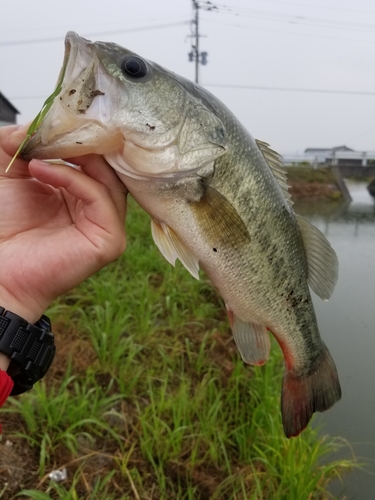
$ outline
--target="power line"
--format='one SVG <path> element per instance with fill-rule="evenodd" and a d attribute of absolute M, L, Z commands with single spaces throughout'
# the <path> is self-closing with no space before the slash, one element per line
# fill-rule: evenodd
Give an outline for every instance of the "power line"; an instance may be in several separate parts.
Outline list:
<path fill-rule="evenodd" d="M 85 22 L 85 20 L 80 20 L 79 27 L 80 32 L 84 32 L 86 30 L 95 30 L 124 29 L 124 23 L 118 20 L 110 23 L 106 22 Z M 129 28 L 134 25 L 138 24 L 142 26 L 168 22 L 179 22 L 186 19 L 181 16 L 166 17 L 165 15 L 161 17 L 144 18 L 142 15 L 142 19 L 136 18 L 129 20 Z M 66 25 L 60 23 L 58 24 L 45 26 L 42 31 L 51 31 L 55 32 L 66 31 Z M 33 25 L 21 30 L 24 33 L 30 33 L 41 32 L 41 28 Z M 18 31 L 14 26 L 10 29 L 1 29 L 1 34 L 9 33 L 14 34 Z"/>
<path fill-rule="evenodd" d="M 322 89 L 300 88 L 278 87 L 261 86 L 251 85 L 224 84 L 214 84 L 208 83 L 202 85 L 205 87 L 230 88 L 255 90 L 276 91 L 296 92 L 315 93 L 337 94 L 356 95 L 360 95 L 375 96 L 375 92 L 367 91 L 359 91 L 328 89 Z"/>
<path fill-rule="evenodd" d="M 246 90 L 255 90 L 274 91 L 293 92 L 316 93 L 336 94 L 347 95 L 356 95 L 375 96 L 375 92 L 367 91 L 348 90 L 334 89 L 318 89 L 304 88 L 274 87 L 255 85 L 248 85 L 226 84 L 207 83 L 202 85 L 205 87 L 228 88 L 234 88 Z M 22 100 L 45 99 L 46 95 L 42 95 L 38 96 L 19 96 L 10 97 L 8 98 L 14 101 L 17 100 Z"/>
<path fill-rule="evenodd" d="M 104 36 L 114 34 L 119 34 L 133 32 L 162 29 L 177 26 L 190 24 L 190 21 L 181 21 L 179 22 L 169 23 L 157 25 L 153 25 L 134 28 L 125 29 L 100 32 L 85 33 L 83 36 L 91 37 L 94 36 Z M 37 39 L 18 40 L 12 41 L 0 41 L 0 46 L 9 46 L 38 43 L 42 43 L 58 41 L 60 42 L 64 38 L 61 36 L 59 37 L 53 37 Z"/>
<path fill-rule="evenodd" d="M 316 18 L 302 15 L 288 14 L 277 12 L 239 8 L 229 8 L 224 5 L 216 4 L 217 8 L 217 12 L 231 15 L 269 20 L 286 23 L 299 24 L 305 26 L 312 26 L 316 27 L 367 32 L 373 33 L 375 30 L 375 25 L 373 24 L 350 22 L 332 19 Z"/>
<path fill-rule="evenodd" d="M 350 42 L 361 43 L 369 43 L 374 44 L 373 40 L 353 39 L 320 35 L 297 32 L 295 31 L 290 31 L 290 32 L 271 29 L 269 28 L 262 28 L 248 24 L 248 25 L 237 24 L 205 18 L 203 20 L 206 22 L 216 24 L 249 30 L 256 31 L 276 33 L 291 36 L 303 37 L 307 38 L 322 39 L 329 40 Z"/>
<path fill-rule="evenodd" d="M 370 11 L 354 9 L 344 8 L 340 6 L 341 7 L 334 7 L 312 4 L 304 4 L 293 2 L 287 2 L 279 0 L 262 0 L 262 2 L 275 3 L 277 4 L 296 6 L 300 8 L 313 8 L 314 10 L 319 9 L 338 11 L 340 12 L 343 11 L 359 13 L 371 14 L 375 14 L 375 11 Z"/>

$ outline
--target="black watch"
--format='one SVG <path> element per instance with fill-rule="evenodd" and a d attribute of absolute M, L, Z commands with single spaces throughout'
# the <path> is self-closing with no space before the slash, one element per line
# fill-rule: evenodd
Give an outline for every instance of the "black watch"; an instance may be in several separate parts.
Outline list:
<path fill-rule="evenodd" d="M 0 351 L 9 357 L 11 361 L 7 372 L 14 381 L 14 386 L 10 395 L 18 395 L 32 388 L 35 383 L 43 377 L 51 366 L 55 353 L 56 348 L 54 342 L 54 337 L 51 332 L 51 323 L 48 317 L 43 315 L 37 323 L 31 324 L 21 317 L 0 307 Z"/>

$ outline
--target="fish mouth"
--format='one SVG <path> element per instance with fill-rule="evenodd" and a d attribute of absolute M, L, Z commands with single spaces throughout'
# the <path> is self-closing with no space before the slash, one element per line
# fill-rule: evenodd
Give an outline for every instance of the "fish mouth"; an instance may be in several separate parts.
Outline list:
<path fill-rule="evenodd" d="M 94 43 L 71 31 L 65 36 L 65 51 L 63 64 L 56 89 L 61 85 L 61 89 L 54 98 L 52 105 L 35 133 L 22 149 L 21 154 L 27 161 L 33 158 L 48 159 L 75 156 L 92 153 L 102 154 L 115 148 L 120 140 L 119 134 L 114 133 L 109 137 L 110 120 L 116 105 L 113 89 L 117 84 L 108 73 L 98 57 Z M 106 92 L 110 87 L 112 92 Z M 125 89 L 121 89 L 122 95 Z"/>

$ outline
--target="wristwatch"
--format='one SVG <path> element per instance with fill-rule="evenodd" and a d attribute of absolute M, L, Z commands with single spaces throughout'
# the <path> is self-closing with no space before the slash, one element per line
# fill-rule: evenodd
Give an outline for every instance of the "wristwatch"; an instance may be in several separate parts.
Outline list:
<path fill-rule="evenodd" d="M 21 317 L 0 307 L 0 351 L 12 359 L 7 372 L 13 380 L 14 384 L 11 395 L 18 395 L 32 388 L 34 384 L 44 376 L 52 364 L 56 349 L 54 341 L 54 337 L 51 332 L 51 323 L 48 317 L 43 315 L 37 323 L 31 324 Z"/>

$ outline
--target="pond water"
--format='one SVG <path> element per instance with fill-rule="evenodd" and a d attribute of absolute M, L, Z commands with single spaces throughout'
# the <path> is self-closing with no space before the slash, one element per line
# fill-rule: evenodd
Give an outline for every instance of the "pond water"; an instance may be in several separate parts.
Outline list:
<path fill-rule="evenodd" d="M 315 421 L 322 427 L 322 434 L 327 433 L 333 436 L 340 436 L 349 441 L 356 456 L 365 463 L 366 471 L 355 471 L 346 476 L 343 483 L 332 484 L 332 493 L 338 498 L 365 500 L 375 499 L 375 206 L 374 199 L 369 195 L 365 183 L 347 182 L 353 201 L 348 206 L 326 207 L 322 204 L 306 203 L 295 206 L 296 211 L 302 214 L 324 233 L 337 253 L 339 261 L 339 279 L 331 300 L 323 303 L 319 298 L 313 297 L 321 333 L 332 354 L 339 372 L 343 395 L 341 401 L 327 412 L 320 414 Z M 346 457 L 351 456 L 347 449 L 341 455 Z"/>

